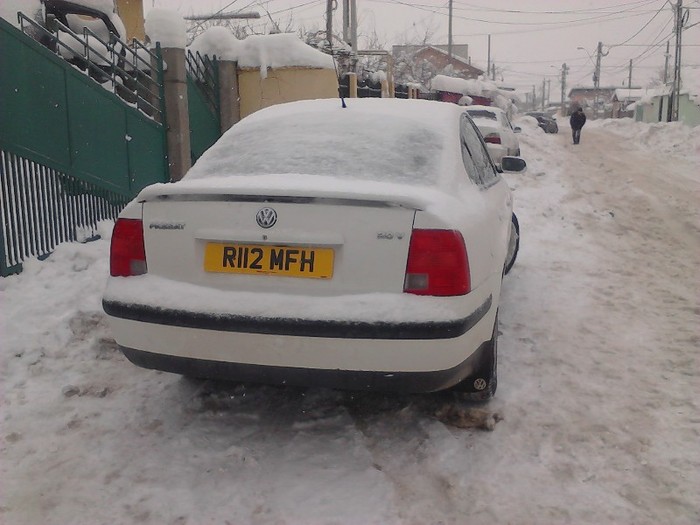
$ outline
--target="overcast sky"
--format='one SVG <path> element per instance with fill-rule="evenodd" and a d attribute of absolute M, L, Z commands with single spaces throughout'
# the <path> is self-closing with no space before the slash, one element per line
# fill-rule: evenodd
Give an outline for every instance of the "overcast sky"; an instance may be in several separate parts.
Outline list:
<path fill-rule="evenodd" d="M 469 44 L 471 62 L 482 68 L 486 67 L 488 52 L 488 34 L 491 34 L 491 57 L 501 78 L 507 83 L 525 88 L 542 85 L 543 79 L 551 80 L 551 99 L 558 98 L 561 64 L 566 63 L 570 69 L 566 86 L 591 85 L 597 41 L 603 42 L 603 51 L 609 54 L 602 59 L 601 86 L 627 84 L 629 60 L 633 60 L 632 85 L 644 85 L 664 67 L 665 42 L 671 41 L 670 68 L 673 64 L 674 44 L 672 3 L 662 0 L 453 0 L 453 43 Z M 448 0 L 442 0 L 357 0 L 361 48 L 367 42 L 361 38 L 375 32 L 386 46 L 422 40 L 428 31 L 434 34 L 433 43 L 446 44 L 448 32 Z M 264 17 L 252 23 L 257 32 L 268 32 L 271 26 L 266 11 L 281 25 L 317 29 L 325 27 L 325 0 L 235 0 L 143 0 L 146 13 L 154 6 L 173 9 L 184 15 L 204 13 L 223 9 L 227 12 L 239 10 L 256 10 Z M 700 20 L 700 0 L 683 0 L 683 6 L 689 8 L 690 17 L 683 35 L 683 64 L 700 65 L 700 25 L 696 25 Z M 342 0 L 337 0 L 338 7 L 334 22 L 340 34 Z"/>

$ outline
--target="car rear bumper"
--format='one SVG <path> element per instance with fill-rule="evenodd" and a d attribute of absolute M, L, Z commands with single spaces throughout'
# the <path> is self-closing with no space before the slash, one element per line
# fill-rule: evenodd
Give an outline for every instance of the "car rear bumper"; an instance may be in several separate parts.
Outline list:
<path fill-rule="evenodd" d="M 170 309 L 166 309 L 143 305 L 126 304 L 114 301 L 103 300 L 103 308 L 106 314 L 115 318 L 168 326 L 225 332 L 234 332 L 286 336 L 352 339 L 447 339 L 459 337 L 474 327 L 492 307 L 492 298 L 490 294 L 483 303 L 467 316 L 447 321 L 431 321 L 393 322 L 343 321 L 291 318 L 267 318 L 228 314 L 214 315 Z"/>
<path fill-rule="evenodd" d="M 472 356 L 491 336 L 497 307 L 492 294 L 478 298 L 477 305 L 469 314 L 450 321 L 400 322 L 362 322 L 251 318 L 231 315 L 215 316 L 121 304 L 105 300 L 103 304 L 117 343 L 127 358 L 137 365 L 197 377 L 209 377 L 241 381 L 303 385 L 324 385 L 336 388 L 394 390 L 424 392 L 448 388 L 468 375 L 472 366 Z"/>

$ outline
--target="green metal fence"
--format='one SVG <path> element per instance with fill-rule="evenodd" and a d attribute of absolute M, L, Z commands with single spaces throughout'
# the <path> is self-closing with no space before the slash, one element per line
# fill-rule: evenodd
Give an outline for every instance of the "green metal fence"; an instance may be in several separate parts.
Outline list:
<path fill-rule="evenodd" d="M 115 217 L 120 208 L 148 184 L 169 181 L 162 95 L 162 61 L 158 55 L 144 59 L 144 49 L 126 52 L 122 41 L 114 40 L 94 45 L 95 35 L 77 35 L 61 25 L 53 34 L 38 26 L 31 31 L 40 37 L 41 44 L 0 18 L 0 207 L 2 222 L 0 229 L 0 274 L 5 275 L 19 270 L 24 257 L 47 255 L 58 242 L 80 238 L 85 228 L 94 228 L 98 220 Z M 104 55 L 96 63 L 85 59 L 93 48 Z M 82 42 L 86 51 L 78 57 L 75 42 Z M 70 46 L 61 43 L 70 35 Z"/>
<path fill-rule="evenodd" d="M 3 227 L 0 231 L 0 275 L 4 276 L 21 271 L 21 262 L 27 257 L 47 255 L 61 242 L 90 239 L 96 235 L 98 222 L 105 219 L 114 219 L 130 199 L 11 153 L 0 151 L 0 217 Z"/>
<path fill-rule="evenodd" d="M 188 51 L 186 57 L 188 93 L 188 110 L 190 126 L 191 157 L 193 163 L 221 136 L 218 67 L 218 63 L 215 57 L 202 56 L 198 53 L 194 54 Z"/>

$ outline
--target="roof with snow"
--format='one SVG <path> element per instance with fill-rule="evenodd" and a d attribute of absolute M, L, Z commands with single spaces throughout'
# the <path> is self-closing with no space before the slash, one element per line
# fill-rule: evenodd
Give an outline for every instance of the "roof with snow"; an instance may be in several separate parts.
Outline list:
<path fill-rule="evenodd" d="M 198 52 L 203 55 L 216 56 L 221 59 L 226 60 L 237 61 L 240 68 L 261 68 L 261 70 L 269 68 L 298 67 L 304 67 L 326 69 L 334 69 L 334 62 L 332 57 L 306 44 L 293 33 L 287 33 L 263 35 L 252 35 L 242 40 L 238 40 L 231 31 L 223 27 L 212 27 L 197 37 L 188 49 L 194 52 Z"/>

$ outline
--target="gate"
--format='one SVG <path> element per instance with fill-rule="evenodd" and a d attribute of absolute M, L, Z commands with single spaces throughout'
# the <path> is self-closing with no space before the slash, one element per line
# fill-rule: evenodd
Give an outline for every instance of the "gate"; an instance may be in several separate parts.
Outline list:
<path fill-rule="evenodd" d="M 59 23 L 50 31 L 19 14 L 23 29 L 29 28 L 34 39 L 0 18 L 0 204 L 0 275 L 21 271 L 21 261 L 27 257 L 47 255 L 60 242 L 87 237 L 96 232 L 97 221 L 115 218 L 121 208 L 146 185 L 169 180 L 162 94 L 162 61 L 158 48 L 155 55 L 139 44 L 129 45 L 114 37 L 107 43 L 86 29 L 81 36 Z"/>
<path fill-rule="evenodd" d="M 219 90 L 218 63 L 216 59 L 187 51 L 186 58 L 188 102 L 188 110 L 190 126 L 190 144 L 192 165 L 221 135 L 220 106 Z"/>

